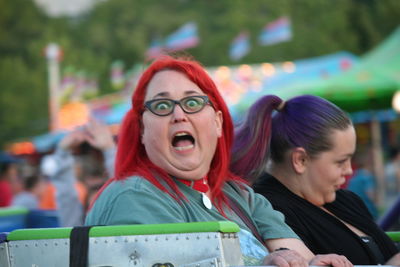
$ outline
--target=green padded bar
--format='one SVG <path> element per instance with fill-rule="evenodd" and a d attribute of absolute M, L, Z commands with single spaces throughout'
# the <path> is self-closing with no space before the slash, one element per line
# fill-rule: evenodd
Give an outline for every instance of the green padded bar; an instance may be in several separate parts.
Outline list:
<path fill-rule="evenodd" d="M 24 215 L 28 213 L 28 209 L 24 208 L 16 207 L 12 208 L 0 208 L 0 217 L 8 216 L 19 215 Z"/>
<path fill-rule="evenodd" d="M 97 226 L 90 229 L 89 237 L 117 236 L 134 235 L 165 234 L 184 233 L 207 232 L 213 232 L 234 233 L 240 230 L 239 226 L 235 223 L 228 221 L 217 221 L 213 222 L 202 222 L 182 223 L 160 224 L 130 225 L 102 226 Z M 53 228 L 31 229 L 21 229 L 12 231 L 7 237 L 8 241 L 24 240 L 55 239 L 69 238 L 70 234 L 72 228 L 68 227 L 69 228 Z"/>
<path fill-rule="evenodd" d="M 91 237 L 111 236 L 134 235 L 162 234 L 186 233 L 205 232 L 218 232 L 229 233 L 238 232 L 240 229 L 238 225 L 232 222 L 228 221 L 217 221 L 213 222 L 202 222 L 182 223 L 160 224 L 134 225 L 109 226 L 97 227 L 93 227 L 90 232 Z"/>
<path fill-rule="evenodd" d="M 395 231 L 391 232 L 386 232 L 386 233 L 392 240 L 392 241 L 396 242 L 400 242 L 400 231 Z"/>
<path fill-rule="evenodd" d="M 24 240 L 29 240 L 50 239 L 54 239 L 69 238 L 72 228 L 70 227 L 66 227 L 68 228 L 45 228 L 23 229 L 18 229 L 13 231 L 7 235 L 7 240 L 9 241 Z"/>

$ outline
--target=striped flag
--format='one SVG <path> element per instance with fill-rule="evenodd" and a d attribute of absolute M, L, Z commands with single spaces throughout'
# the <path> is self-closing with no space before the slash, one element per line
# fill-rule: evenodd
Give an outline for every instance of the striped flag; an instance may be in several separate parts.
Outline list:
<path fill-rule="evenodd" d="M 287 41 L 291 39 L 292 38 L 292 34 L 291 23 L 288 17 L 284 16 L 272 22 L 267 24 L 263 29 L 259 36 L 259 44 L 262 45 L 272 45 L 278 43 Z"/>
<path fill-rule="evenodd" d="M 146 57 L 149 59 L 153 59 L 158 57 L 163 54 L 163 46 L 161 40 L 158 38 L 154 39 L 153 39 L 149 47 L 146 52 Z"/>
<path fill-rule="evenodd" d="M 197 46 L 199 42 L 199 38 L 197 30 L 197 24 L 193 22 L 188 22 L 182 26 L 176 31 L 167 37 L 165 44 L 166 48 L 170 51 L 173 51 L 180 50 Z"/>
<path fill-rule="evenodd" d="M 238 61 L 239 60 L 246 55 L 250 51 L 250 47 L 249 34 L 246 32 L 241 32 L 232 42 L 230 46 L 229 54 L 230 58 L 234 61 Z"/>

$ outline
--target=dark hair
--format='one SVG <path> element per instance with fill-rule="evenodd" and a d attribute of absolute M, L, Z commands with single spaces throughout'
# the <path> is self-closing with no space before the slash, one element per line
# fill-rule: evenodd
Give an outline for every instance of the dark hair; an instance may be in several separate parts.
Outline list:
<path fill-rule="evenodd" d="M 0 179 L 2 175 L 6 173 L 12 164 L 13 163 L 8 163 L 0 162 Z"/>
<path fill-rule="evenodd" d="M 25 177 L 23 180 L 24 189 L 28 191 L 32 190 L 35 186 L 39 184 L 39 183 L 42 179 L 42 177 L 38 175 L 30 175 L 32 176 Z"/>
<path fill-rule="evenodd" d="M 344 130 L 351 126 L 352 122 L 345 112 L 332 103 L 322 98 L 316 96 L 306 95 L 295 97 L 285 102 L 277 96 L 269 95 L 262 97 L 251 106 L 244 122 L 236 128 L 232 156 L 231 170 L 235 173 L 251 181 L 253 181 L 261 175 L 269 159 L 276 163 L 280 163 L 284 161 L 285 153 L 290 149 L 296 147 L 303 147 L 307 152 L 309 156 L 313 157 L 324 151 L 331 149 L 333 145 L 331 141 L 330 136 L 333 130 Z M 273 113 L 279 106 L 279 112 Z"/>

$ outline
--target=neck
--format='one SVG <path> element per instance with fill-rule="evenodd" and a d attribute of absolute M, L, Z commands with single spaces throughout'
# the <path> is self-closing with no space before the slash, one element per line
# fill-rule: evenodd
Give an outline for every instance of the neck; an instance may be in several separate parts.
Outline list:
<path fill-rule="evenodd" d="M 290 166 L 278 165 L 275 164 L 268 169 L 268 172 L 273 176 L 281 183 L 290 191 L 300 197 L 304 198 L 303 194 L 301 192 L 301 186 L 297 183 L 301 182 L 301 179 L 298 179 L 298 175 L 295 174 L 297 173 L 292 172 Z"/>
<path fill-rule="evenodd" d="M 309 182 L 307 178 L 303 175 L 295 172 L 288 166 L 279 166 L 279 168 L 274 168 L 269 172 L 290 191 L 300 197 L 304 199 L 314 205 L 318 207 L 322 206 L 326 203 L 323 196 L 318 188 L 313 187 Z"/>
<path fill-rule="evenodd" d="M 203 178 L 198 180 L 188 180 L 184 179 L 176 178 L 175 179 L 188 186 L 202 193 L 207 193 L 209 190 L 208 182 L 206 177 Z"/>

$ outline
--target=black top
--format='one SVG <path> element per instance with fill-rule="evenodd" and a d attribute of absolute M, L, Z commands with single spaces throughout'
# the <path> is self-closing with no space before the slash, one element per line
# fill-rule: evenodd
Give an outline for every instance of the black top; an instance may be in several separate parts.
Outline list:
<path fill-rule="evenodd" d="M 265 174 L 257 180 L 253 187 L 256 192 L 265 196 L 271 203 L 275 209 L 281 211 L 285 216 L 285 221 L 299 236 L 310 250 L 315 254 L 325 254 L 334 253 L 346 256 L 354 265 L 370 265 L 383 264 L 399 251 L 395 245 L 387 235 L 377 226 L 367 208 L 360 198 L 352 192 L 345 190 L 338 190 L 334 202 L 324 205 L 335 217 L 293 193 L 289 190 L 275 178 L 269 174 Z M 370 237 L 376 244 L 379 250 L 371 251 L 371 247 L 364 242 L 358 235 L 353 232 L 342 222 L 338 218 L 355 227 L 363 232 Z M 379 252 L 383 255 L 384 262 L 380 259 Z"/>

